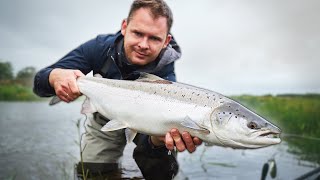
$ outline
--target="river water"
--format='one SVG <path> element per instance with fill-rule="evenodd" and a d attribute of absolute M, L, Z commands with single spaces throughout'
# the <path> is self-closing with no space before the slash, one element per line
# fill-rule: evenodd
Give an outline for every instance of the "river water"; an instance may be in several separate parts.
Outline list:
<path fill-rule="evenodd" d="M 79 161 L 78 129 L 75 123 L 80 119 L 83 123 L 84 115 L 80 114 L 81 102 L 77 101 L 69 104 L 61 103 L 54 106 L 49 106 L 47 102 L 0 102 L 0 179 L 36 179 L 73 179 L 73 169 L 75 163 Z M 177 179 L 260 179 L 264 164 L 273 159 L 276 165 L 276 175 L 275 179 L 294 179 L 316 168 L 319 164 L 301 159 L 299 153 L 290 153 L 288 142 L 284 141 L 281 144 L 265 148 L 253 150 L 235 150 L 228 148 L 199 146 L 196 152 L 192 154 L 185 152 L 177 154 L 180 167 L 180 171 Z M 122 167 L 122 177 L 126 178 L 141 177 L 141 174 L 131 155 L 135 144 L 128 144 L 125 150 Z M 273 179 L 269 172 L 266 179 Z M 319 141 L 314 143 L 315 147 L 319 145 Z"/>

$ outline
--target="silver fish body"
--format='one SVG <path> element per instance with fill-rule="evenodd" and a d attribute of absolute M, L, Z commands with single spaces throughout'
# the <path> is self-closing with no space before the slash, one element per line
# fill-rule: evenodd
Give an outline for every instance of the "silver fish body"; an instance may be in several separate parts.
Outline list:
<path fill-rule="evenodd" d="M 137 132 L 152 135 L 163 136 L 173 128 L 177 128 L 180 132 L 187 131 L 193 136 L 197 136 L 209 144 L 235 148 L 258 148 L 280 143 L 281 141 L 279 137 L 280 129 L 266 120 L 240 104 L 222 95 L 212 91 L 181 83 L 171 82 L 150 74 L 144 74 L 141 78 L 135 81 L 119 80 L 115 80 L 93 77 L 82 77 L 78 78 L 77 83 L 81 93 L 87 97 L 83 105 L 82 110 L 82 114 L 98 112 L 110 120 L 101 130 L 104 131 L 110 131 L 127 128 L 126 132 L 127 140 L 131 141 Z"/>

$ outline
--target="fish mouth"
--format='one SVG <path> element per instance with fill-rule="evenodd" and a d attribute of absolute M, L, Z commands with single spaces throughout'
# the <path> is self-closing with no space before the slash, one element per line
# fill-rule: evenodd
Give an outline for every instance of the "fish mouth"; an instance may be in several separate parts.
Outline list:
<path fill-rule="evenodd" d="M 279 144 L 281 141 L 280 134 L 281 132 L 279 131 L 265 130 L 263 131 L 257 132 L 256 139 L 262 143 L 262 144 L 266 145 Z"/>
<path fill-rule="evenodd" d="M 270 140 L 274 139 L 275 140 L 280 140 L 280 138 L 281 130 L 275 129 L 277 130 L 269 129 L 266 129 L 253 133 L 256 134 L 256 138 L 266 138 Z"/>
<path fill-rule="evenodd" d="M 277 139 L 275 138 L 280 138 L 280 132 L 267 131 L 263 131 L 265 132 L 261 132 L 258 136 L 260 137 L 273 138 Z"/>

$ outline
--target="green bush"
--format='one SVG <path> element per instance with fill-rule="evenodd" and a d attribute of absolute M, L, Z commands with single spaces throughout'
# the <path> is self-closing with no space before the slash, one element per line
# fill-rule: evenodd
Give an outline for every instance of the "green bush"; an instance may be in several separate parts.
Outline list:
<path fill-rule="evenodd" d="M 40 98 L 35 95 L 30 87 L 27 87 L 15 84 L 4 84 L 0 85 L 0 101 L 31 101 L 40 100 Z"/>

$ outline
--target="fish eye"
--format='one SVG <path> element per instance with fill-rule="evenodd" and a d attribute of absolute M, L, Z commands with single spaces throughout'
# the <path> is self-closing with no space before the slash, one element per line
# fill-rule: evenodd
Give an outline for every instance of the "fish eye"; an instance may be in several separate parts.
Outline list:
<path fill-rule="evenodd" d="M 254 122 L 250 122 L 249 124 L 248 122 L 248 126 L 247 124 L 248 128 L 253 129 L 259 129 L 256 127 L 258 127 L 256 123 Z"/>

